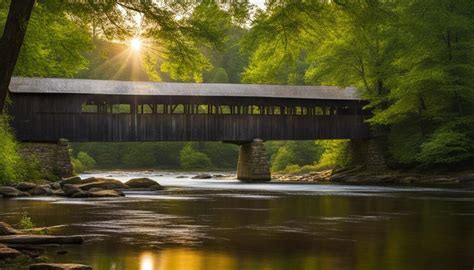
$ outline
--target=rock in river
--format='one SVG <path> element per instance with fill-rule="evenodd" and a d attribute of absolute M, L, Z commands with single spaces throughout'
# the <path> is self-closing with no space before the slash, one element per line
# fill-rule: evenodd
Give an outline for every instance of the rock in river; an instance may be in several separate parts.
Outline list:
<path fill-rule="evenodd" d="M 27 190 L 28 193 L 33 196 L 39 196 L 50 195 L 52 194 L 52 190 L 48 188 L 46 188 L 39 186 L 37 186 L 29 190 Z"/>
<path fill-rule="evenodd" d="M 92 267 L 86 265 L 76 264 L 56 264 L 38 263 L 40 264 L 35 264 L 31 265 L 29 269 L 32 270 L 92 270 Z"/>
<path fill-rule="evenodd" d="M 11 258 L 14 258 L 22 254 L 22 253 L 14 249 L 8 247 L 4 245 L 0 244 L 0 260 Z"/>
<path fill-rule="evenodd" d="M 82 180 L 81 179 L 81 178 L 77 176 L 73 176 L 73 177 L 62 179 L 64 180 L 60 181 L 60 186 L 62 187 L 67 184 L 71 184 L 72 185 L 76 184 L 80 184 Z"/>
<path fill-rule="evenodd" d="M 70 184 L 67 184 L 63 186 L 63 190 L 66 196 L 71 197 L 75 194 L 78 193 L 83 193 L 82 189 L 74 185 Z"/>
<path fill-rule="evenodd" d="M 128 186 L 119 181 L 114 179 L 96 178 L 89 178 L 82 181 L 85 182 L 80 184 L 76 185 L 75 186 L 83 190 L 88 190 L 93 188 L 110 189 L 125 189 L 129 188 Z"/>
<path fill-rule="evenodd" d="M 8 224 L 4 222 L 0 222 L 0 235 L 11 235 L 20 234 L 21 232 L 15 229 Z"/>
<path fill-rule="evenodd" d="M 120 191 L 114 190 L 99 190 L 101 191 L 97 191 L 89 192 L 87 193 L 89 197 L 120 197 L 125 195 Z"/>
<path fill-rule="evenodd" d="M 21 191 L 27 191 L 32 189 L 36 187 L 37 187 L 37 185 L 33 183 L 29 182 L 23 182 L 18 184 L 14 187 L 17 189 Z"/>
<path fill-rule="evenodd" d="M 192 179 L 211 179 L 212 177 L 212 175 L 208 174 L 198 174 L 200 175 L 195 175 L 197 176 L 192 177 Z"/>
<path fill-rule="evenodd" d="M 4 197 L 16 197 L 25 196 L 29 196 L 30 194 L 21 191 L 15 188 L 7 186 L 4 186 L 0 187 L 0 195 L 2 195 Z"/>
<path fill-rule="evenodd" d="M 148 188 L 152 186 L 159 185 L 157 182 L 148 178 L 134 178 L 136 179 L 132 179 L 126 182 L 125 184 L 131 188 Z"/>

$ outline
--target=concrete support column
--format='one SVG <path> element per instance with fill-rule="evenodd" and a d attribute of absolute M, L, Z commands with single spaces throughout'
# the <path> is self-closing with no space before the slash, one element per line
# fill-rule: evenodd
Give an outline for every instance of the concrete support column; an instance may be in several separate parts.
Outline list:
<path fill-rule="evenodd" d="M 65 139 L 61 139 L 56 143 L 38 143 L 30 142 L 20 143 L 20 153 L 25 159 L 38 164 L 43 173 L 55 175 L 59 177 L 68 177 L 73 175 L 73 168 L 69 142 Z"/>
<path fill-rule="evenodd" d="M 237 174 L 237 179 L 244 181 L 271 181 L 271 175 L 268 161 L 266 157 L 266 153 L 265 146 L 262 140 L 256 138 L 254 141 L 241 144 L 240 147 L 238 163 Z"/>
<path fill-rule="evenodd" d="M 349 153 L 350 157 L 351 165 L 358 166 L 363 166 L 371 170 L 382 170 L 386 169 L 385 159 L 379 145 L 375 139 L 367 139 L 363 140 L 351 140 L 349 144 Z"/>

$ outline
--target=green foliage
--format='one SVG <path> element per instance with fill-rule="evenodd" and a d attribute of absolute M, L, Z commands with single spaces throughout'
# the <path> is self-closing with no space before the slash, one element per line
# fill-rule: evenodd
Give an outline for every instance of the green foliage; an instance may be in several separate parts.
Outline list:
<path fill-rule="evenodd" d="M 445 128 L 468 119 L 474 119 L 474 6 L 470 0 L 376 1 L 321 1 L 317 4 L 297 2 L 271 2 L 268 9 L 257 14 L 253 24 L 243 43 L 245 51 L 250 54 L 250 63 L 244 73 L 244 82 L 291 84 L 300 83 L 302 75 L 306 84 L 323 85 L 356 86 L 369 102 L 368 107 L 374 113 L 369 121 L 379 136 L 386 138 L 388 153 L 392 166 L 455 166 L 474 161 L 472 148 L 467 146 L 473 141 L 474 125 L 466 124 L 452 131 Z M 322 166 L 332 166 L 345 163 L 338 147 L 327 145 L 334 153 L 325 153 L 321 161 Z"/>
<path fill-rule="evenodd" d="M 289 141 L 285 142 L 272 142 L 266 144 L 267 150 L 271 155 L 271 163 L 272 171 L 281 171 L 286 169 L 290 165 L 299 165 L 297 166 L 311 165 L 319 160 L 323 150 L 320 146 L 314 143 L 314 141 Z"/>
<path fill-rule="evenodd" d="M 474 158 L 474 141 L 464 133 L 451 130 L 441 129 L 434 132 L 421 146 L 421 150 L 416 159 L 425 167 L 433 167 L 443 165 L 459 164 L 465 162 Z"/>
<path fill-rule="evenodd" d="M 294 153 L 288 149 L 284 147 L 280 148 L 274 157 L 271 162 L 271 170 L 274 171 L 281 171 L 290 165 L 295 165 L 291 162 L 295 159 Z"/>
<path fill-rule="evenodd" d="M 156 161 L 154 153 L 147 151 L 146 150 L 143 146 L 143 144 L 139 144 L 136 148 L 131 149 L 125 153 L 121 156 L 121 162 L 125 167 L 136 168 L 147 168 L 156 166 Z"/>
<path fill-rule="evenodd" d="M 95 167 L 96 163 L 96 161 L 85 152 L 80 152 L 77 154 L 77 158 L 86 168 L 87 169 L 92 169 Z"/>
<path fill-rule="evenodd" d="M 77 174 L 82 173 L 86 171 L 86 168 L 79 159 L 72 159 L 73 169 L 75 174 Z"/>
<path fill-rule="evenodd" d="M 301 167 L 299 165 L 293 164 L 289 164 L 291 165 L 287 165 L 282 172 L 291 174 L 295 173 L 299 173 L 301 171 Z"/>
<path fill-rule="evenodd" d="M 19 156 L 17 148 L 18 147 L 14 138 L 8 127 L 6 117 L 0 115 L 0 184 L 4 184 L 9 182 L 18 181 L 20 176 L 18 174 L 18 168 L 21 163 L 21 159 Z"/>
<path fill-rule="evenodd" d="M 334 168 L 347 166 L 349 162 L 347 150 L 348 144 L 348 140 L 327 140 L 325 141 L 318 141 L 317 144 L 324 148 L 324 150 L 318 163 L 318 167 L 322 169 L 329 168 Z"/>
<path fill-rule="evenodd" d="M 72 21 L 68 15 L 61 11 L 47 5 L 37 4 L 34 9 L 28 27 L 24 43 L 16 65 L 15 74 L 23 76 L 52 77 L 72 77 L 87 67 L 88 62 L 82 52 L 92 49 L 92 45 L 90 36 L 86 27 Z M 4 25 L 0 25 L 2 29 Z"/>
<path fill-rule="evenodd" d="M 200 142 L 196 143 L 192 143 L 192 147 L 198 151 L 206 154 L 210 158 L 211 162 L 215 167 L 220 168 L 228 168 L 235 169 L 237 163 L 239 151 L 239 147 L 237 145 L 217 142 Z"/>
<path fill-rule="evenodd" d="M 9 183 L 23 181 L 27 176 L 29 181 L 32 181 L 43 177 L 37 165 L 36 161 L 32 160 L 26 160 L 20 156 L 19 147 L 8 124 L 8 116 L 0 114 L 0 185 Z"/>
<path fill-rule="evenodd" d="M 31 229 L 35 227 L 36 226 L 32 221 L 31 217 L 27 215 L 29 214 L 25 212 L 22 216 L 19 223 L 19 228 L 22 229 Z"/>
<path fill-rule="evenodd" d="M 196 151 L 192 148 L 191 144 L 186 144 L 180 153 L 180 160 L 181 166 L 182 168 L 187 170 L 192 169 L 207 169 L 211 167 L 212 167 L 211 161 L 207 155 L 201 152 Z"/>

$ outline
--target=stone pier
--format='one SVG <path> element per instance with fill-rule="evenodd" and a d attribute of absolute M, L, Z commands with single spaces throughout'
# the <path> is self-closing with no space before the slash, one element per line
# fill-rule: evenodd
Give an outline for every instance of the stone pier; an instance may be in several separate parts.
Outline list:
<path fill-rule="evenodd" d="M 240 144 L 240 149 L 238 162 L 237 175 L 237 179 L 244 181 L 271 181 L 271 176 L 270 169 L 268 159 L 267 161 L 265 146 L 262 140 L 256 139 L 251 142 L 248 142 Z"/>
<path fill-rule="evenodd" d="M 351 165 L 358 166 L 363 166 L 370 170 L 385 170 L 386 166 L 385 159 L 376 139 L 366 139 L 364 140 L 350 140 L 349 147 L 349 153 L 350 157 Z"/>
<path fill-rule="evenodd" d="M 26 160 L 30 160 L 37 163 L 41 169 L 43 173 L 54 175 L 60 177 L 68 177 L 73 175 L 73 168 L 69 142 L 65 139 L 61 139 L 56 143 L 44 143 L 26 142 L 20 143 L 20 153 Z"/>

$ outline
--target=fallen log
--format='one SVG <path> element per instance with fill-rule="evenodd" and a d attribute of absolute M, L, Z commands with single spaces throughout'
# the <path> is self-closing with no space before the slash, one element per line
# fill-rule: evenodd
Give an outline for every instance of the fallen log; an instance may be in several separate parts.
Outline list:
<path fill-rule="evenodd" d="M 84 240 L 82 236 L 62 236 L 40 235 L 8 235 L 6 236 L 0 236 L 0 243 L 7 244 L 41 245 L 56 244 L 82 244 Z"/>

